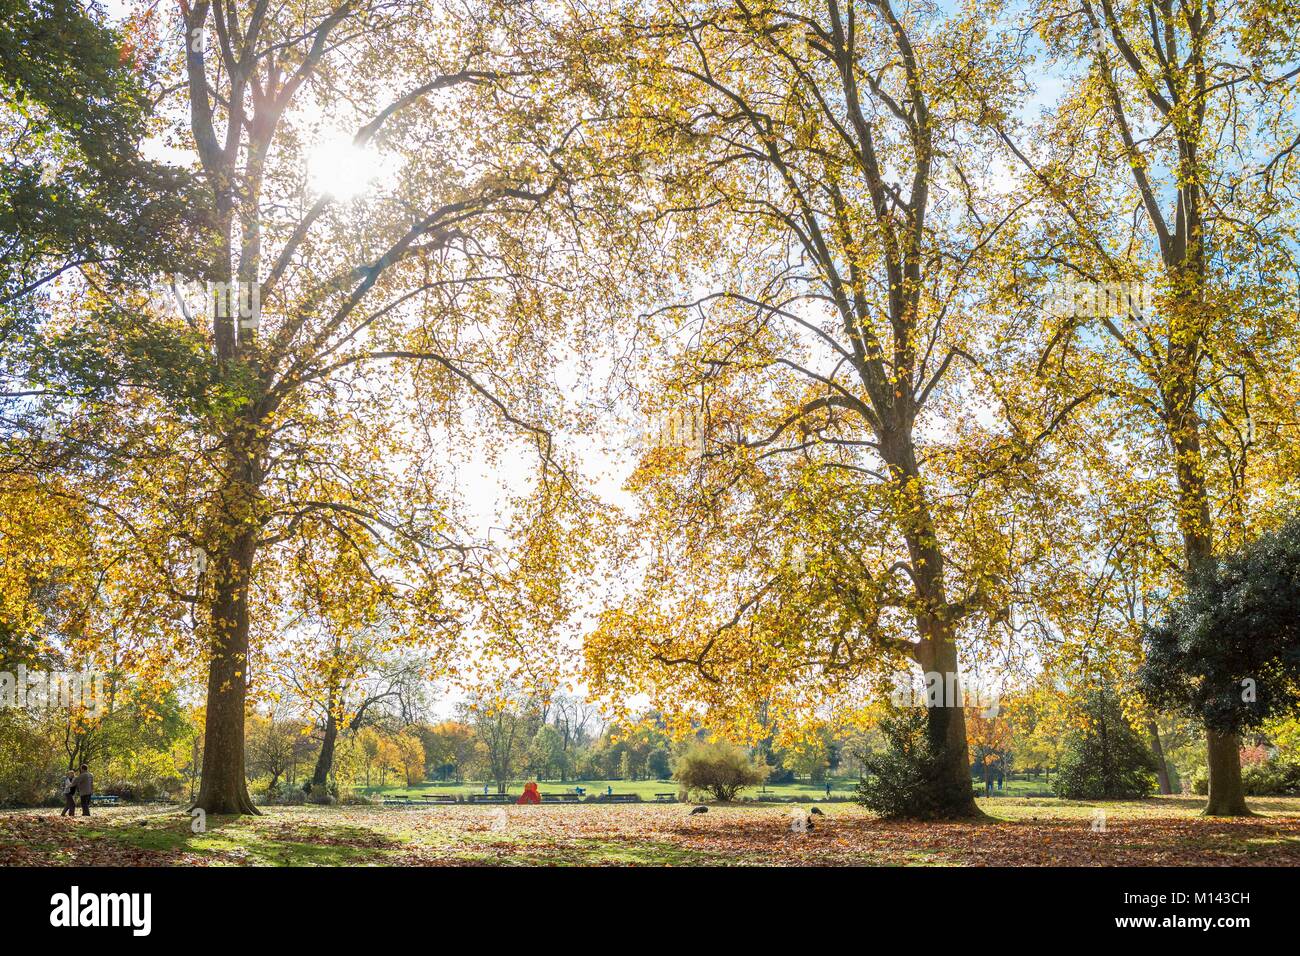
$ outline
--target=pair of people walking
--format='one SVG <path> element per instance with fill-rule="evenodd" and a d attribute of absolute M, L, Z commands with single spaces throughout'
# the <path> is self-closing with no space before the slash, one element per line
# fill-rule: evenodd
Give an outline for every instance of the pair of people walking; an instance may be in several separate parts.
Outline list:
<path fill-rule="evenodd" d="M 93 777 L 89 771 L 87 765 L 82 763 L 76 775 L 70 769 L 65 776 L 62 791 L 65 801 L 65 805 L 59 816 L 75 817 L 76 807 L 75 801 L 79 798 L 83 817 L 90 815 L 90 803 L 93 792 Z"/>

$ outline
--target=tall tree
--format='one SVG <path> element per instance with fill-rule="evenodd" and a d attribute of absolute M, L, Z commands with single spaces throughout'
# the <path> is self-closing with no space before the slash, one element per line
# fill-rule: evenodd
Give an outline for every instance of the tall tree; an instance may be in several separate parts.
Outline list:
<path fill-rule="evenodd" d="M 931 7 L 821 0 L 773 6 L 736 2 L 664 6 L 635 27 L 640 88 L 629 107 L 645 140 L 644 165 L 662 196 L 659 216 L 685 221 L 691 281 L 712 291 L 663 315 L 672 321 L 658 333 L 686 343 L 659 379 L 659 404 L 673 415 L 635 481 L 644 503 L 635 535 L 653 546 L 652 572 L 634 600 L 609 613 L 589 653 L 594 687 L 619 692 L 637 670 L 652 684 L 666 713 L 689 701 L 709 701 L 716 719 L 745 708 L 749 733 L 759 699 L 776 718 L 825 701 L 818 691 L 914 662 L 945 690 L 928 700 L 928 731 L 951 815 L 974 814 L 959 675 L 959 643 L 990 637 L 1011 614 L 1013 581 L 1031 553 L 1035 524 L 1012 517 L 1013 501 L 1052 520 L 1030 501 L 1035 484 L 1051 484 L 1031 464 L 1054 423 L 1069 413 L 994 371 L 999 354 L 1014 351 L 978 292 L 1018 205 L 980 188 L 978 171 L 995 107 L 982 107 L 958 92 L 965 81 L 980 86 L 996 104 L 1015 95 L 1012 66 L 979 12 L 945 14 Z"/>
<path fill-rule="evenodd" d="M 254 813 L 244 779 L 244 723 L 252 669 L 294 622 L 293 602 L 285 599 L 301 587 L 292 558 L 308 540 L 325 552 L 351 553 L 356 582 L 370 580 L 405 617 L 401 634 L 437 645 L 444 663 L 457 636 L 498 632 L 500 615 L 484 615 L 476 628 L 450 628 L 493 588 L 521 615 L 562 594 L 539 579 L 565 564 L 536 560 L 563 520 L 568 488 L 542 410 L 569 260 L 559 261 L 551 221 L 543 214 L 551 200 L 567 195 L 569 170 L 562 162 L 565 91 L 559 83 L 542 89 L 564 46 L 546 44 L 544 20 L 489 3 L 446 11 L 434 3 L 311 2 L 304 7 L 275 6 L 263 0 L 180 3 L 179 20 L 155 8 L 153 24 L 166 41 L 138 53 L 168 107 L 183 107 L 184 123 L 167 131 L 194 157 L 207 242 L 187 251 L 207 285 L 198 297 L 174 286 L 168 301 L 84 263 L 46 322 L 32 373 L 69 384 L 84 464 L 67 492 L 92 510 L 122 559 L 120 595 L 150 595 L 155 623 L 133 631 L 142 668 L 181 658 L 205 668 L 207 685 L 200 807 L 212 813 Z M 488 430 L 517 437 L 535 449 L 538 466 L 530 486 L 500 522 L 525 558 L 498 562 L 495 548 L 460 524 L 453 450 Z M 540 296 L 535 280 L 543 269 L 555 291 Z M 564 157 L 581 176 L 582 150 L 572 149 Z M 333 123 L 347 132 L 342 143 L 329 148 Z"/>
<path fill-rule="evenodd" d="M 1296 76 L 1293 13 L 1270 3 L 1047 1 L 1032 8 L 1032 22 L 1053 56 L 1045 72 L 1061 72 L 1070 90 L 1054 116 L 1034 129 L 1033 148 L 1002 129 L 1003 139 L 1050 206 L 1030 276 L 1056 275 L 1076 284 L 1056 312 L 1042 365 L 1070 369 L 1079 380 L 1104 389 L 1103 418 L 1124 424 L 1118 443 L 1127 447 L 1132 470 L 1159 463 L 1150 483 L 1177 531 L 1179 576 L 1194 573 L 1225 542 L 1239 541 L 1253 524 L 1270 520 L 1265 509 L 1250 513 L 1251 487 L 1272 480 L 1260 446 L 1293 426 L 1294 412 L 1281 403 L 1294 350 L 1292 306 L 1284 301 L 1295 267 L 1290 251 L 1294 222 L 1283 204 L 1291 188 L 1296 126 L 1283 92 Z M 1211 786 L 1207 814 L 1245 815 L 1236 736 L 1207 726 Z"/>

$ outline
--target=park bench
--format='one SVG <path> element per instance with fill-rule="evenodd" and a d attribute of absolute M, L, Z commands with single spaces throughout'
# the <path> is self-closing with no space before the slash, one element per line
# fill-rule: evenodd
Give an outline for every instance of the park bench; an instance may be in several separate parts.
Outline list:
<path fill-rule="evenodd" d="M 639 794 L 601 794 L 591 798 L 590 801 L 599 802 L 610 802 L 621 803 L 642 802 Z"/>
<path fill-rule="evenodd" d="M 454 804 L 459 801 L 455 795 L 443 794 L 439 795 L 424 795 L 413 798 L 408 796 L 386 797 L 382 800 L 385 806 L 425 806 L 433 804 Z"/>
<path fill-rule="evenodd" d="M 678 793 L 674 792 L 659 792 L 654 794 L 655 800 L 657 802 L 665 802 L 663 803 L 677 802 Z"/>
<path fill-rule="evenodd" d="M 95 794 L 91 796 L 91 804 L 118 805 L 121 801 L 117 795 L 103 794 Z"/>
<path fill-rule="evenodd" d="M 472 794 L 467 797 L 467 802 L 474 803 L 498 804 L 509 803 L 513 803 L 515 798 L 508 794 L 493 794 Z"/>
<path fill-rule="evenodd" d="M 546 794 L 542 796 L 542 802 L 548 802 L 571 803 L 580 803 L 583 799 L 582 795 L 575 793 L 562 793 L 558 794 Z"/>

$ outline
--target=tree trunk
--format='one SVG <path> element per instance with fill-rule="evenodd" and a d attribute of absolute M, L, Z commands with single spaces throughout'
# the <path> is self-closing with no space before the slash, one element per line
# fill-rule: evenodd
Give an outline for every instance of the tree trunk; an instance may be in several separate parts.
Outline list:
<path fill-rule="evenodd" d="M 327 786 L 328 777 L 333 763 L 338 730 L 331 703 L 327 715 L 323 735 L 322 747 L 317 760 L 311 782 L 313 792 L 319 787 L 323 789 Z"/>
<path fill-rule="evenodd" d="M 1189 572 L 1213 557 L 1213 539 L 1208 497 L 1205 486 L 1204 467 L 1197 419 L 1191 397 L 1185 390 L 1167 394 L 1165 401 L 1179 489 L 1179 523 Z M 1223 734 L 1207 729 L 1207 765 L 1209 780 L 1209 800 L 1204 814 L 1215 816 L 1251 816 L 1245 803 L 1240 764 L 1238 735 Z M 1175 378 L 1176 382 L 1193 379 L 1187 375 Z"/>
<path fill-rule="evenodd" d="M 908 548 L 913 585 L 919 602 L 914 621 L 922 640 L 915 647 L 915 658 L 927 675 L 937 675 L 944 688 L 937 703 L 927 699 L 928 738 L 931 746 L 942 758 L 933 787 L 944 818 L 958 819 L 984 816 L 975 804 L 967 743 L 962 692 L 959 677 L 955 628 L 950 613 L 954 610 L 947 599 L 944 576 L 944 555 L 940 549 L 912 443 L 910 415 L 903 420 L 881 434 L 881 454 L 890 467 L 891 479 L 901 499 L 908 504 L 903 534 Z"/>
<path fill-rule="evenodd" d="M 950 639 L 938 641 L 931 637 L 918 646 L 918 658 L 924 670 L 942 675 L 945 690 L 937 706 L 927 706 L 928 734 L 931 747 L 943 757 L 938 776 L 932 783 L 946 818 L 960 819 L 984 816 L 974 801 L 965 724 L 955 642 Z M 950 686 L 954 694 L 945 693 Z M 949 685 L 947 675 L 953 675 Z"/>
<path fill-rule="evenodd" d="M 259 814 L 248 793 L 245 775 L 245 720 L 249 634 L 248 596 L 255 545 L 254 535 L 246 530 L 235 536 L 232 546 L 210 560 L 209 569 L 214 571 L 215 580 L 210 622 L 212 636 L 201 787 L 195 806 L 211 814 Z"/>
<path fill-rule="evenodd" d="M 1147 725 L 1150 746 L 1155 760 L 1159 791 L 1163 795 L 1171 795 L 1172 791 L 1167 765 L 1157 725 L 1154 720 L 1148 720 Z"/>
<path fill-rule="evenodd" d="M 1236 735 L 1207 730 L 1207 741 L 1209 780 L 1208 804 L 1203 814 L 1209 816 L 1251 816 L 1251 812 L 1246 805 L 1241 776 L 1240 753 L 1240 738 Z"/>

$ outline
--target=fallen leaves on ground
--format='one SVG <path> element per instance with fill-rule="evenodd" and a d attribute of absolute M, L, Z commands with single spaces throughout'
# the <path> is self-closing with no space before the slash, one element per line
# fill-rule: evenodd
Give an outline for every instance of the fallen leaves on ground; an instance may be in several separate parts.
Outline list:
<path fill-rule="evenodd" d="M 799 832 L 797 812 L 788 807 L 752 805 L 713 807 L 707 815 L 690 816 L 686 806 L 569 806 L 511 807 L 440 806 L 415 808 L 343 807 L 270 808 L 262 818 L 212 818 L 208 834 L 190 834 L 188 815 L 128 807 L 107 810 L 88 821 L 29 811 L 0 813 L 0 865 L 304 865 L 316 863 L 392 865 L 804 865 L 1130 866 L 1231 865 L 1300 866 L 1300 812 L 1290 803 L 1275 803 L 1264 817 L 1227 821 L 1195 817 L 1194 802 L 1152 801 L 1107 806 L 1106 828 L 1094 829 L 1091 804 L 1003 803 L 997 809 L 1006 818 L 977 823 L 915 823 L 883 821 L 852 805 L 830 806 L 809 831 Z"/>

